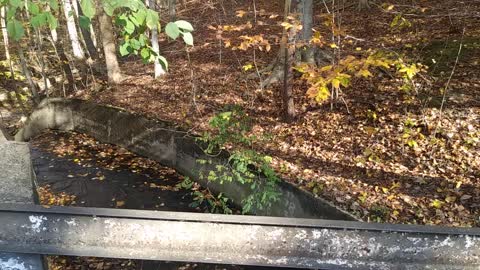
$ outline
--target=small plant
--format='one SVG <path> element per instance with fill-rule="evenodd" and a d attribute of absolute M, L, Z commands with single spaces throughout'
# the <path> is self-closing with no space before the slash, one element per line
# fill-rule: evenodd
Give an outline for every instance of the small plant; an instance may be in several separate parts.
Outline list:
<path fill-rule="evenodd" d="M 404 123 L 403 133 L 402 138 L 405 142 L 405 144 L 409 146 L 410 148 L 415 149 L 418 147 L 418 141 L 425 139 L 425 135 L 422 134 L 422 128 L 417 126 L 417 124 L 415 120 L 408 118 L 407 118 Z"/>
<path fill-rule="evenodd" d="M 370 211 L 370 219 L 375 222 L 382 223 L 388 220 L 388 218 L 390 215 L 390 209 L 384 206 L 376 204 L 375 204 L 371 206 Z"/>
<path fill-rule="evenodd" d="M 417 63 L 407 64 L 404 59 L 390 53 L 386 53 L 379 51 L 371 51 L 367 57 L 357 57 L 350 55 L 340 60 L 337 64 L 320 67 L 307 64 L 302 64 L 294 68 L 302 74 L 302 78 L 308 83 L 309 87 L 307 91 L 307 96 L 318 103 L 322 103 L 329 99 L 332 95 L 332 90 L 336 93 L 350 86 L 353 77 L 367 79 L 374 76 L 374 69 L 388 70 L 394 67 L 398 77 L 403 78 L 403 83 L 400 89 L 407 92 L 411 90 L 416 90 L 414 78 L 421 72 L 426 70 L 424 65 Z"/>
<path fill-rule="evenodd" d="M 198 140 L 206 144 L 205 153 L 214 156 L 218 155 L 229 146 L 235 146 L 235 150 L 232 150 L 229 157 L 224 164 L 216 165 L 216 169 L 200 173 L 200 176 L 209 181 L 217 181 L 222 184 L 226 182 L 236 182 L 249 187 L 252 191 L 250 195 L 242 200 L 242 212 L 245 213 L 260 210 L 265 210 L 271 207 L 273 203 L 279 200 L 281 194 L 278 190 L 277 182 L 280 180 L 270 165 L 272 158 L 258 153 L 253 149 L 253 143 L 257 140 L 256 136 L 248 135 L 251 128 L 250 120 L 243 110 L 237 106 L 232 106 L 231 110 L 217 114 L 210 121 L 210 126 L 214 129 L 213 133 L 207 132 Z M 206 160 L 197 160 L 200 164 L 205 164 L 211 162 Z"/>
<path fill-rule="evenodd" d="M 199 208 L 205 207 L 207 212 L 214 213 L 228 214 L 232 214 L 233 212 L 230 206 L 231 204 L 231 200 L 223 195 L 223 192 L 215 196 L 211 193 L 209 189 L 202 189 L 199 184 L 193 181 L 187 177 L 175 187 L 182 189 L 190 190 L 193 197 L 193 202 L 188 205 L 193 208 L 201 207 Z"/>

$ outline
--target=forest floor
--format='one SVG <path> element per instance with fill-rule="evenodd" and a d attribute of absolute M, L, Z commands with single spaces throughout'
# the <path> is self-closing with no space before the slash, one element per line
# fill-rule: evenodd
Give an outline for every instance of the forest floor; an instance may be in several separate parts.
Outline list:
<path fill-rule="evenodd" d="M 417 91 L 398 90 L 399 81 L 386 70 L 366 79 L 354 79 L 350 87 L 343 89 L 340 102 L 317 104 L 305 95 L 308 87 L 297 75 L 293 87 L 297 116 L 293 124 L 282 123 L 280 115 L 279 84 L 261 90 L 255 68 L 245 71 L 244 67 L 257 65 L 260 70 L 270 64 L 277 56 L 282 29 L 281 24 L 283 8 L 280 1 L 258 0 L 189 0 L 178 9 L 178 18 L 187 20 L 194 25 L 195 46 L 187 51 L 181 42 L 172 42 L 161 36 L 161 53 L 169 60 L 170 72 L 159 80 L 152 79 L 153 67 L 131 58 L 122 59 L 121 65 L 127 79 L 115 87 L 106 83 L 106 78 L 96 78 L 96 84 L 82 87 L 75 97 L 124 108 L 150 117 L 175 122 L 199 135 L 208 128 L 209 119 L 230 104 L 242 105 L 254 122 L 253 133 L 260 138 L 255 146 L 259 152 L 272 156 L 275 169 L 285 179 L 325 199 L 367 221 L 447 225 L 452 226 L 480 226 L 480 1 L 425 0 L 421 1 L 400 0 L 376 4 L 368 10 L 359 11 L 356 6 L 336 1 L 336 9 L 324 6 L 321 0 L 315 8 L 315 28 L 329 44 L 331 32 L 329 11 L 335 10 L 336 21 L 341 23 L 342 42 L 337 50 L 338 57 L 367 55 L 371 49 L 399 53 L 409 62 L 425 64 L 429 68 L 416 79 Z M 235 45 L 240 44 L 242 35 L 261 35 L 273 45 L 271 51 L 233 50 L 220 41 L 220 36 Z M 399 13 L 406 27 L 392 27 L 391 23 Z M 2 120 L 12 114 L 0 107 Z M 8 88 L 7 81 L 1 80 L 0 87 Z"/>
<path fill-rule="evenodd" d="M 122 62 L 122 67 L 128 78 L 118 86 L 105 86 L 94 91 L 86 89 L 79 97 L 119 107 L 154 118 L 176 122 L 198 134 L 208 129 L 209 119 L 229 104 L 242 105 L 254 122 L 253 132 L 261 138 L 256 145 L 258 150 L 273 157 L 276 170 L 285 179 L 323 198 L 367 221 L 447 225 L 452 226 L 479 226 L 480 219 L 480 1 L 425 0 L 412 7 L 411 1 L 392 1 L 393 9 L 374 6 L 370 10 L 358 11 L 355 4 L 337 8 L 337 13 L 344 39 L 340 47 L 342 55 L 360 55 L 370 48 L 397 52 L 413 62 L 420 62 L 429 67 L 428 71 L 417 80 L 418 92 L 397 90 L 398 81 L 380 72 L 370 79 L 355 79 L 349 88 L 343 90 L 344 102 L 316 104 L 306 96 L 307 85 L 296 77 L 294 87 L 297 118 L 292 124 L 282 123 L 280 115 L 279 85 L 259 90 L 259 79 L 252 70 L 244 71 L 243 66 L 254 63 L 261 69 L 269 65 L 277 55 L 278 45 L 273 45 L 271 51 L 256 52 L 254 61 L 252 50 L 243 51 L 227 48 L 218 40 L 217 26 L 224 26 L 223 38 L 229 38 L 234 45 L 240 43 L 239 36 L 261 34 L 273 44 L 277 44 L 281 34 L 282 5 L 266 0 L 256 0 L 256 12 L 253 11 L 252 1 L 189 1 L 179 10 L 178 17 L 189 21 L 194 25 L 195 46 L 187 52 L 180 42 L 169 42 L 163 36 L 161 52 L 170 62 L 170 73 L 158 81 L 152 79 L 153 67 L 131 59 Z M 315 29 L 330 36 L 331 31 L 324 22 L 329 19 L 323 3 L 315 8 Z M 400 29 L 391 26 L 391 22 L 399 12 L 412 26 Z"/>

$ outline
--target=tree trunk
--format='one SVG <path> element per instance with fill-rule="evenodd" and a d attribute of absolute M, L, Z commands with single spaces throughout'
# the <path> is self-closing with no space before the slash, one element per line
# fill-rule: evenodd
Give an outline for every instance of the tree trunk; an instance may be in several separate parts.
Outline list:
<path fill-rule="evenodd" d="M 302 31 L 297 31 L 293 26 L 288 33 L 284 32 L 284 35 L 288 35 L 287 39 L 293 42 L 307 45 L 312 36 L 313 16 L 313 0 L 289 0 L 290 10 L 288 14 L 300 13 L 301 15 L 299 19 L 302 23 Z M 265 79 L 261 84 L 262 88 L 281 81 L 284 77 L 284 69 L 285 49 L 280 47 L 280 51 L 276 60 L 266 71 L 272 70 L 272 74 Z M 294 51 L 294 64 L 297 64 L 302 61 L 314 64 L 315 62 L 315 56 L 316 50 L 308 48 L 301 48 L 298 50 Z M 284 21 L 288 21 L 287 16 Z"/>
<path fill-rule="evenodd" d="M 80 60 L 85 58 L 85 55 L 83 50 L 79 39 L 74 17 L 75 15 L 74 9 L 72 7 L 70 0 L 64 0 L 62 1 L 64 13 L 66 18 L 67 26 L 68 33 L 71 41 L 71 43 L 73 54 L 76 59 L 80 59 Z"/>
<path fill-rule="evenodd" d="M 172 22 L 176 20 L 176 0 L 168 0 L 168 6 L 170 22 L 171 20 Z"/>
<path fill-rule="evenodd" d="M 282 103 L 282 110 L 283 118 L 285 122 L 289 123 L 293 121 L 295 117 L 295 110 L 292 87 L 291 81 L 293 76 L 291 70 L 295 54 L 295 38 L 293 34 L 289 35 L 288 31 L 284 28 L 282 38 L 282 46 L 284 51 L 284 55 L 283 86 L 281 91 Z M 287 21 L 290 13 L 291 8 L 292 0 L 285 0 L 285 12 L 284 10 L 285 19 L 283 20 Z"/>
<path fill-rule="evenodd" d="M 63 40 L 60 40 L 60 42 L 53 45 L 55 49 L 59 59 L 62 65 L 62 68 L 65 76 L 67 80 L 67 88 L 69 93 L 75 91 L 76 89 L 75 81 L 72 70 L 70 64 L 70 63 L 64 51 L 64 46 Z M 64 96 L 66 96 L 67 92 L 66 94 L 65 88 L 63 88 L 64 92 Z"/>
<path fill-rule="evenodd" d="M 18 45 L 18 51 L 22 70 L 29 85 L 31 91 L 32 97 L 34 104 L 38 104 L 40 102 L 40 98 L 38 94 L 38 90 L 36 85 L 33 80 L 30 70 L 28 69 L 27 62 L 24 55 L 22 48 Z"/>
<path fill-rule="evenodd" d="M 1 7 L 0 10 L 0 25 L 2 29 L 2 33 L 4 46 L 5 54 L 5 58 L 8 62 L 10 60 L 9 45 L 8 35 L 6 26 L 5 7 Z"/>
<path fill-rule="evenodd" d="M 103 7 L 99 6 L 101 5 L 100 3 L 97 7 L 101 38 L 103 46 L 108 78 L 109 82 L 116 84 L 123 81 L 123 76 L 120 69 L 117 58 L 115 41 L 115 37 L 113 33 L 113 26 L 110 17 L 104 12 Z"/>
<path fill-rule="evenodd" d="M 301 62 L 305 62 L 311 64 L 315 64 L 315 50 L 309 44 L 313 34 L 313 0 L 297 0 L 297 8 L 300 15 L 300 19 L 302 23 L 302 29 L 299 34 L 298 41 L 305 46 L 301 50 L 301 56 L 300 58 Z"/>
<path fill-rule="evenodd" d="M 158 55 L 160 54 L 159 50 L 158 35 L 158 31 L 157 27 L 154 27 L 150 32 L 151 38 L 151 42 L 153 51 Z M 165 74 L 166 74 L 166 71 L 165 71 L 157 58 L 154 62 L 154 78 L 156 79 L 160 77 Z M 150 9 L 155 10 L 155 0 L 147 0 L 148 5 Z"/>
<path fill-rule="evenodd" d="M 81 33 L 87 49 L 89 56 L 94 60 L 98 59 L 98 55 L 94 41 L 93 43 L 91 32 L 92 27 L 90 24 L 89 28 L 86 28 L 80 27 Z M 83 16 L 83 12 L 80 5 L 79 1 L 74 0 L 75 4 L 76 4 L 79 16 Z"/>
<path fill-rule="evenodd" d="M 369 9 L 370 7 L 370 5 L 369 0 L 359 0 L 358 9 L 361 10 Z"/>
<path fill-rule="evenodd" d="M 23 113 L 26 115 L 27 111 L 24 104 L 18 88 L 17 88 L 15 72 L 13 68 L 13 65 L 9 50 L 9 43 L 8 34 L 6 26 L 6 16 L 5 7 L 1 7 L 0 10 L 0 26 L 2 29 L 1 33 L 2 32 L 5 54 L 5 59 L 8 61 L 12 81 L 13 89 L 17 101 L 21 108 Z M 10 97 L 10 95 L 7 96 Z"/>

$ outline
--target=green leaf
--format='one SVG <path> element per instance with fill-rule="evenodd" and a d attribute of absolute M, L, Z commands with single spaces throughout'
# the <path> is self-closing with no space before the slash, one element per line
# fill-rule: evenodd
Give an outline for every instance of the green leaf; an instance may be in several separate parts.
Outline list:
<path fill-rule="evenodd" d="M 17 8 L 11 7 L 12 8 L 8 8 L 7 10 L 7 14 L 6 18 L 9 19 L 7 20 L 14 19 L 15 15 L 16 17 Z"/>
<path fill-rule="evenodd" d="M 134 50 L 137 50 L 141 48 L 141 44 L 139 40 L 132 38 L 134 39 L 130 39 L 130 41 L 129 39 L 130 45 Z"/>
<path fill-rule="evenodd" d="M 153 29 L 153 28 L 157 27 L 159 21 L 159 17 L 158 13 L 152 10 L 148 9 L 146 12 L 146 24 L 149 29 Z"/>
<path fill-rule="evenodd" d="M 183 33 L 183 39 L 186 44 L 192 46 L 194 45 L 193 40 L 193 36 L 192 34 L 188 32 L 189 33 Z"/>
<path fill-rule="evenodd" d="M 191 32 L 195 30 L 194 29 L 192 25 L 188 22 L 184 20 L 179 20 L 174 23 L 179 27 L 177 28 L 179 28 L 187 32 Z"/>
<path fill-rule="evenodd" d="M 139 9 L 138 11 L 134 12 L 130 15 L 128 17 L 137 27 L 142 26 L 144 25 L 146 21 L 147 13 L 146 9 Z"/>
<path fill-rule="evenodd" d="M 122 15 L 116 16 L 115 21 L 116 24 L 120 26 L 125 27 L 127 23 L 128 18 L 127 17 L 125 14 L 120 14 Z"/>
<path fill-rule="evenodd" d="M 79 16 L 79 24 L 81 28 L 85 29 L 89 29 L 91 22 L 89 18 L 85 16 Z"/>
<path fill-rule="evenodd" d="M 139 42 L 141 47 L 145 46 L 147 44 L 148 40 L 147 36 L 145 34 L 141 34 L 138 36 L 138 40 Z"/>
<path fill-rule="evenodd" d="M 14 19 L 7 22 L 7 30 L 10 37 L 17 41 L 21 39 L 24 35 L 24 29 L 22 25 L 18 20 Z"/>
<path fill-rule="evenodd" d="M 136 12 L 132 13 L 132 15 L 135 19 L 138 24 L 139 25 L 143 25 L 144 21 L 145 23 L 146 15 L 146 10 L 144 9 L 140 9 Z"/>
<path fill-rule="evenodd" d="M 9 0 L 10 6 L 15 7 L 13 8 L 18 8 L 23 6 L 23 1 L 21 0 Z"/>
<path fill-rule="evenodd" d="M 39 6 L 35 3 L 31 2 L 29 3 L 28 4 L 28 10 L 32 15 L 36 15 L 40 13 L 40 11 Z"/>
<path fill-rule="evenodd" d="M 122 44 L 119 49 L 121 56 L 125 56 L 130 54 L 130 52 L 131 48 L 129 43 L 127 42 L 126 42 Z"/>
<path fill-rule="evenodd" d="M 174 40 L 179 36 L 181 32 L 180 31 L 179 27 L 174 23 L 169 22 L 165 27 L 165 32 L 168 36 Z"/>
<path fill-rule="evenodd" d="M 127 33 L 129 34 L 133 34 L 135 30 L 135 26 L 133 22 L 127 19 L 126 22 L 126 24 L 124 28 Z"/>
<path fill-rule="evenodd" d="M 81 0 L 80 5 L 81 3 L 81 8 L 83 12 L 84 16 L 85 16 L 90 19 L 91 19 L 94 17 L 95 13 L 95 2 L 94 4 L 93 0 Z"/>
<path fill-rule="evenodd" d="M 143 48 L 140 53 L 140 54 L 142 58 L 143 59 L 145 60 L 149 60 L 150 56 L 150 50 L 147 48 Z"/>
<path fill-rule="evenodd" d="M 54 28 L 55 30 L 58 26 L 58 22 L 55 16 L 53 16 L 51 12 L 45 12 L 47 23 L 48 21 L 49 28 L 53 30 Z"/>
<path fill-rule="evenodd" d="M 111 15 L 112 17 L 115 9 L 115 7 L 112 2 L 112 1 L 102 1 L 103 3 L 103 7 L 104 11 L 107 15 L 111 17 Z"/>
<path fill-rule="evenodd" d="M 48 2 L 51 9 L 54 10 L 58 10 L 59 6 L 58 5 L 58 1 L 56 0 L 49 0 Z"/>
<path fill-rule="evenodd" d="M 32 17 L 31 20 L 31 25 L 35 28 L 39 28 L 47 24 L 47 18 L 46 14 L 42 13 Z"/>

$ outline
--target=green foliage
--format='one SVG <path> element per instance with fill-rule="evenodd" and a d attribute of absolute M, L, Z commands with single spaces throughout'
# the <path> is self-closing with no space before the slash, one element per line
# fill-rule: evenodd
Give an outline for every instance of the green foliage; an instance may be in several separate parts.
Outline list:
<path fill-rule="evenodd" d="M 16 41 L 18 41 L 25 36 L 25 23 L 19 20 L 18 13 L 27 12 L 30 14 L 30 21 L 26 22 L 30 26 L 36 29 L 47 26 L 51 29 L 55 29 L 58 25 L 58 21 L 52 13 L 58 9 L 58 4 L 57 0 L 33 2 L 29 0 L 9 0 L 9 1 L 0 1 L 0 7 L 5 7 L 7 11 L 6 16 L 8 36 Z"/>
<path fill-rule="evenodd" d="M 116 24 L 121 27 L 122 31 L 123 41 L 119 48 L 121 56 L 132 55 L 139 55 L 145 63 L 153 62 L 158 59 L 165 69 L 168 69 L 168 64 L 166 59 L 155 52 L 151 45 L 146 32 L 153 29 L 161 30 L 159 22 L 159 16 L 157 12 L 146 7 L 141 1 L 123 0 L 111 0 L 104 4 L 104 8 L 107 14 L 112 14 L 115 18 Z M 181 33 L 185 39 L 185 35 L 190 35 L 193 28 L 190 23 L 183 21 L 178 21 L 173 23 L 169 23 L 165 30 L 167 35 L 175 40 Z M 193 45 L 193 35 L 190 40 L 184 41 L 188 45 Z M 176 26 L 176 32 L 172 29 L 172 25 Z"/>
<path fill-rule="evenodd" d="M 196 183 L 187 177 L 182 182 L 177 185 L 177 188 L 185 189 L 190 190 L 193 197 L 193 202 L 188 205 L 194 208 L 201 207 L 205 206 L 208 212 L 215 213 L 230 214 L 234 211 L 230 208 L 231 201 L 221 193 L 215 196 L 207 189 L 203 189 Z"/>
<path fill-rule="evenodd" d="M 91 20 L 94 16 L 96 12 L 95 8 L 95 4 L 93 0 L 81 0 L 80 4 L 83 12 L 84 16 Z"/>
<path fill-rule="evenodd" d="M 422 141 L 426 138 L 425 137 L 422 133 L 422 128 L 418 126 L 416 121 L 412 119 L 408 118 L 404 121 L 403 127 L 403 131 L 402 138 L 405 144 L 406 145 L 413 149 L 417 149 L 418 145 L 418 142 Z"/>
<path fill-rule="evenodd" d="M 192 25 L 188 22 L 183 20 L 178 20 L 180 21 L 172 22 L 168 23 L 165 28 L 165 32 L 170 38 L 174 39 L 178 38 L 181 34 L 184 41 L 187 45 L 193 46 L 193 37 L 191 33 L 194 30 Z"/>
<path fill-rule="evenodd" d="M 19 40 L 24 34 L 24 29 L 20 22 L 18 20 L 14 19 L 7 21 L 7 30 L 10 37 L 16 40 Z"/>
<path fill-rule="evenodd" d="M 142 0 L 101 0 L 102 6 L 106 14 L 115 18 L 115 22 L 121 29 L 121 34 L 123 41 L 119 48 L 121 56 L 132 55 L 138 55 L 147 63 L 159 60 L 166 70 L 169 67 L 166 59 L 154 51 L 146 34 L 147 30 L 157 29 L 160 32 L 159 16 L 157 12 L 146 7 Z M 7 29 L 10 37 L 17 41 L 24 37 L 25 31 L 24 27 L 32 27 L 36 29 L 47 26 L 51 29 L 55 29 L 58 25 L 58 19 L 53 15 L 58 8 L 58 4 L 57 0 L 41 0 L 34 3 L 30 0 L 1 0 L 0 5 L 7 7 Z M 191 33 L 194 29 L 190 23 L 184 20 L 180 20 L 169 24 L 167 35 L 174 39 L 181 35 L 184 41 L 188 45 L 193 46 L 193 36 Z M 79 17 L 79 23 L 81 28 L 88 28 L 96 13 L 95 0 L 81 0 L 80 5 L 84 15 Z M 23 22 L 18 19 L 20 13 L 26 10 L 31 14 L 30 21 Z"/>
<path fill-rule="evenodd" d="M 404 17 L 402 17 L 404 16 L 400 13 L 395 16 L 390 25 L 391 28 L 398 28 L 400 29 L 412 27 L 412 23 Z"/>
<path fill-rule="evenodd" d="M 234 145 L 235 149 L 230 154 L 230 156 L 225 164 L 217 165 L 215 169 L 205 172 L 201 172 L 201 177 L 210 181 L 217 181 L 222 184 L 226 182 L 236 182 L 248 186 L 252 191 L 250 195 L 242 200 L 243 207 L 242 213 L 253 212 L 270 208 L 274 203 L 280 199 L 281 194 L 278 189 L 278 177 L 270 165 L 272 158 L 258 153 L 252 149 L 253 144 L 257 138 L 249 134 L 251 127 L 250 120 L 243 110 L 237 106 L 228 111 L 220 113 L 213 117 L 210 121 L 210 125 L 215 131 L 214 133 L 206 132 L 199 140 L 208 146 L 203 150 L 210 155 L 217 155 L 229 145 Z M 207 164 L 210 162 L 203 160 L 196 160 L 201 164 Z"/>

